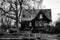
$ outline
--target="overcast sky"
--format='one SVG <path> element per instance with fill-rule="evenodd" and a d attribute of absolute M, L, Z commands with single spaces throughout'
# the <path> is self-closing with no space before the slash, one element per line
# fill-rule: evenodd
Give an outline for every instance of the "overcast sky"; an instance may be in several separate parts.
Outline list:
<path fill-rule="evenodd" d="M 57 20 L 59 17 L 60 16 L 56 14 L 60 13 L 60 0 L 44 0 L 43 3 L 43 5 L 47 6 L 44 8 L 51 9 L 52 9 L 52 21 L 57 21 Z"/>

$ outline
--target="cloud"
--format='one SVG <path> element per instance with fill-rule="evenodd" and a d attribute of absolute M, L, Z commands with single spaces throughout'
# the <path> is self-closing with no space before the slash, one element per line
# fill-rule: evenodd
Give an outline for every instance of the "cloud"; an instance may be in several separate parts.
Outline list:
<path fill-rule="evenodd" d="M 43 3 L 43 5 L 47 6 L 43 9 L 51 9 L 52 11 L 52 21 L 57 21 L 58 20 L 60 16 L 56 15 L 60 12 L 60 5 L 59 7 L 60 3 L 60 0 L 44 0 Z"/>

